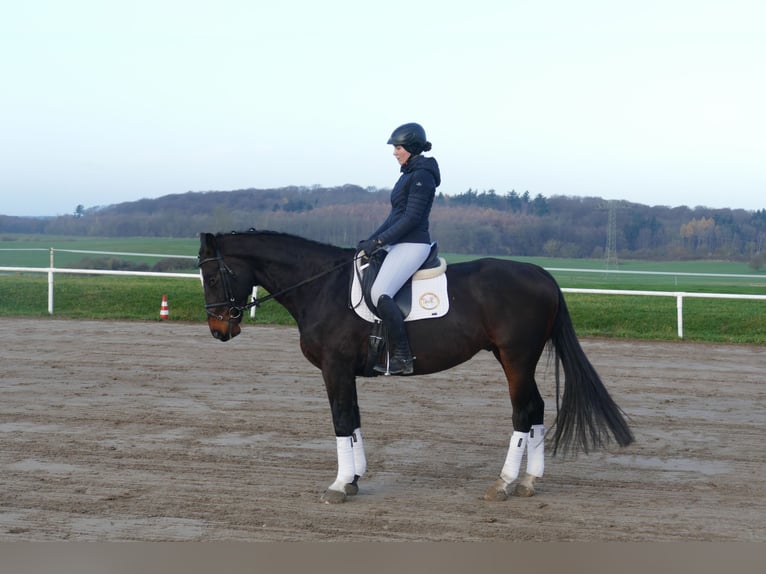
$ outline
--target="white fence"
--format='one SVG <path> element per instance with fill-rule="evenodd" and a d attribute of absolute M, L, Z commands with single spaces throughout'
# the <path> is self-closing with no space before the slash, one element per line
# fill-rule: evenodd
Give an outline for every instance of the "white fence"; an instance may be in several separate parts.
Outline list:
<path fill-rule="evenodd" d="M 561 288 L 564 293 L 576 293 L 610 295 L 675 297 L 677 310 L 677 333 L 679 338 L 683 338 L 683 298 L 700 298 L 754 300 L 766 300 L 766 295 L 702 293 L 651 291 L 639 290 L 620 290 L 573 288 Z M 763 276 L 743 274 L 719 274 L 680 272 L 625 271 L 619 270 L 602 270 L 567 268 L 547 268 L 548 271 L 583 273 L 653 275 L 683 277 L 736 278 L 757 279 L 761 281 L 766 281 Z"/>
<path fill-rule="evenodd" d="M 628 290 L 591 289 L 571 288 L 562 288 L 562 291 L 568 293 L 583 293 L 609 295 L 661 296 L 670 297 L 676 297 L 677 305 L 677 333 L 679 338 L 683 338 L 683 298 L 707 298 L 730 299 L 766 300 L 766 295 L 727 294 L 707 293 L 671 292 Z"/>
<path fill-rule="evenodd" d="M 54 264 L 54 251 L 74 253 L 162 258 L 196 259 L 196 256 L 94 251 L 68 250 L 50 248 L 50 266 L 43 268 L 17 267 L 0 267 L 0 272 L 36 272 L 48 274 L 48 312 L 53 315 L 54 303 L 53 295 L 54 289 L 54 277 L 55 273 L 70 274 L 143 276 L 157 277 L 188 278 L 200 280 L 200 274 L 160 272 L 150 272 L 84 269 L 56 268 Z M 728 294 L 630 290 L 570 288 L 561 288 L 564 293 L 574 293 L 608 295 L 676 297 L 677 306 L 677 333 L 679 338 L 683 338 L 683 298 L 702 298 L 752 300 L 766 300 L 766 295 Z M 739 274 L 718 274 L 607 270 L 564 268 L 546 268 L 550 271 L 589 273 L 637 274 L 652 275 L 689 276 L 727 278 L 747 278 L 764 280 L 764 276 Z M 0 251 L 24 251 L 28 250 L 49 251 L 45 249 L 0 249 Z M 257 296 L 257 286 L 253 292 L 253 297 Z M 251 310 L 251 317 L 255 312 L 254 306 Z"/>
<path fill-rule="evenodd" d="M 0 249 L 0 251 L 45 251 L 50 253 L 50 266 L 43 268 L 17 267 L 0 267 L 0 272 L 11 272 L 48 273 L 48 314 L 54 314 L 54 277 L 55 273 L 68 274 L 73 274 L 129 276 L 167 277 L 178 278 L 192 278 L 200 280 L 200 275 L 196 273 L 147 272 L 114 270 L 84 269 L 56 268 L 54 264 L 54 252 L 61 252 L 87 254 L 160 258 L 198 259 L 194 256 L 116 252 L 94 251 L 59 249 L 36 249 Z"/>

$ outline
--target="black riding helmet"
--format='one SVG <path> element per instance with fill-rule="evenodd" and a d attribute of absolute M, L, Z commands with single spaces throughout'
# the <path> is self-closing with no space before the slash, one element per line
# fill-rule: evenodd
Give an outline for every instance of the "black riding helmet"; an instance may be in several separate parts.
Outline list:
<path fill-rule="evenodd" d="M 405 148 L 411 155 L 417 155 L 424 151 L 429 151 L 432 147 L 430 142 L 427 141 L 424 128 L 419 123 L 406 123 L 396 128 L 392 133 L 387 143 L 393 145 L 399 145 Z"/>

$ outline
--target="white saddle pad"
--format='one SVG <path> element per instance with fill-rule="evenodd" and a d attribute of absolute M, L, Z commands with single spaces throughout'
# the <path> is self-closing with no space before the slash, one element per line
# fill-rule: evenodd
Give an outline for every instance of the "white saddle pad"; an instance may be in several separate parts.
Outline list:
<path fill-rule="evenodd" d="M 447 286 L 446 268 L 446 261 L 439 257 L 441 264 L 440 270 L 434 269 L 419 271 L 414 275 L 412 283 L 412 299 L 410 313 L 405 317 L 405 321 L 410 321 L 442 317 L 449 311 L 449 302 Z M 361 258 L 354 262 L 356 268 L 352 282 L 350 299 L 352 307 L 359 317 L 369 322 L 381 321 L 369 308 L 364 299 L 359 279 L 361 269 L 364 265 Z"/>

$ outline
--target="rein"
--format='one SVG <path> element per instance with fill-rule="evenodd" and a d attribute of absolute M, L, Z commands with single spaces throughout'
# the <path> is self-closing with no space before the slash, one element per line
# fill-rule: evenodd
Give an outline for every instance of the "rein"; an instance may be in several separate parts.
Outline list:
<path fill-rule="evenodd" d="M 350 265 L 363 256 L 360 252 L 350 260 L 341 263 L 331 268 L 278 291 L 256 299 L 244 305 L 237 305 L 231 290 L 230 279 L 236 275 L 225 262 L 223 257 L 217 249 L 216 255 L 199 261 L 198 265 L 199 269 L 206 263 L 217 260 L 227 302 L 205 304 L 207 314 L 219 320 L 224 320 L 223 316 L 213 313 L 211 309 L 229 304 L 229 320 L 235 320 L 241 317 L 243 312 L 253 307 L 257 307 L 266 302 L 321 278 L 345 266 Z"/>

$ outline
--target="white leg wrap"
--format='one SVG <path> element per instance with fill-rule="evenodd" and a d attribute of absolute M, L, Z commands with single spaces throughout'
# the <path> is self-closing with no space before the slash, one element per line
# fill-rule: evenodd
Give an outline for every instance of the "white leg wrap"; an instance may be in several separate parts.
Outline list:
<path fill-rule="evenodd" d="M 501 472 L 500 477 L 507 483 L 513 482 L 518 476 L 522 459 L 526 446 L 528 438 L 528 433 L 523 433 L 519 431 L 514 431 L 511 437 L 509 448 L 505 462 Z"/>
<path fill-rule="evenodd" d="M 527 445 L 527 473 L 538 478 L 543 476 L 544 468 L 544 441 L 545 429 L 544 425 L 532 425 L 529 435 Z"/>
<path fill-rule="evenodd" d="M 354 457 L 353 440 L 350 435 L 345 437 L 336 437 L 336 441 L 338 461 L 338 473 L 335 481 L 329 488 L 335 490 L 344 492 L 346 484 L 353 482 L 355 474 L 355 466 Z"/>
<path fill-rule="evenodd" d="M 352 435 L 353 445 L 353 454 L 355 470 L 355 475 L 362 477 L 366 470 L 367 462 L 362 438 L 361 429 L 357 427 Z"/>

